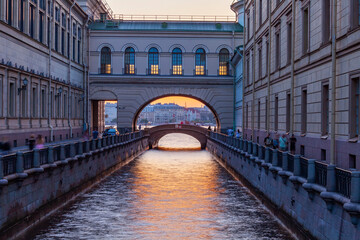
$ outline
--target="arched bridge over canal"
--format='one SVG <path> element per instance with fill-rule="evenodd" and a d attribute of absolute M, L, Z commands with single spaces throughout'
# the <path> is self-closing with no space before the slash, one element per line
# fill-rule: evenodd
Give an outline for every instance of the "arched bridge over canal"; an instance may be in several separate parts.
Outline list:
<path fill-rule="evenodd" d="M 205 149 L 206 147 L 208 136 L 208 130 L 205 128 L 197 126 L 192 125 L 176 124 L 165 124 L 167 125 L 162 125 L 151 128 L 145 130 L 145 133 L 148 137 L 149 144 L 149 148 L 153 148 L 157 146 L 159 140 L 164 136 L 168 134 L 175 133 L 180 133 L 192 136 L 193 137 L 199 141 L 201 145 L 201 149 Z"/>

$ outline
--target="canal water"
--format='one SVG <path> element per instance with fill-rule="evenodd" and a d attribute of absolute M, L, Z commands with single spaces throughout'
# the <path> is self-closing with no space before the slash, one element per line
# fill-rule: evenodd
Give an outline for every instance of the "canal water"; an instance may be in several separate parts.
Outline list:
<path fill-rule="evenodd" d="M 43 228 L 30 238 L 37 239 L 157 239 L 261 239 L 292 239 L 291 235 L 266 210 L 245 188 L 222 168 L 207 151 L 195 150 L 201 146 L 196 140 L 185 135 L 171 134 L 161 139 L 159 145 L 162 150 L 149 150 L 80 197 L 70 206 L 58 212 L 45 223 Z M 179 151 L 180 146 L 188 148 Z"/>

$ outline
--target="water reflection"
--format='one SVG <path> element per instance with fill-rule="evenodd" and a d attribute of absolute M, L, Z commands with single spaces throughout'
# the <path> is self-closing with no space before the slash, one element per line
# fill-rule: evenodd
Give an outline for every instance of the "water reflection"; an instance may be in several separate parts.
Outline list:
<path fill-rule="evenodd" d="M 291 239 L 290 235 L 283 229 L 279 225 L 247 191 L 213 160 L 212 156 L 207 151 L 166 151 L 152 150 L 143 154 L 137 159 L 105 180 L 89 192 L 78 199 L 71 207 L 58 213 L 48 221 L 47 226 L 39 231 L 34 239 L 181 239 Z M 166 144 L 173 139 L 177 148 L 179 141 L 185 141 L 188 147 L 194 147 L 191 143 L 194 139 L 179 140 L 179 135 L 168 135 Z M 168 143 L 165 147 L 171 147 Z"/>

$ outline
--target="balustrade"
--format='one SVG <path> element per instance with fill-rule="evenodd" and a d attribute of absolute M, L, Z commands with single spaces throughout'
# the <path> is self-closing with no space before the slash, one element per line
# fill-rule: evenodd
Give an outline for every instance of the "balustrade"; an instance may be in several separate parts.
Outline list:
<path fill-rule="evenodd" d="M 282 168 L 286 171 L 292 172 L 295 176 L 299 176 L 309 181 L 327 188 L 328 169 L 328 165 L 318 161 L 306 159 L 305 157 L 282 152 L 275 149 L 267 148 L 265 146 L 255 145 L 251 141 L 243 139 L 238 139 L 219 133 L 211 132 L 209 137 L 227 146 L 233 146 L 250 154 L 256 154 L 261 159 L 274 165 Z M 335 168 L 335 182 L 336 186 L 334 191 L 348 198 L 351 198 L 351 192 L 352 172 L 339 168 Z M 311 169 L 311 175 L 309 175 L 309 166 Z"/>
<path fill-rule="evenodd" d="M 128 142 L 140 139 L 143 135 L 143 131 L 138 131 L 133 133 L 129 134 L 122 135 L 105 137 L 101 139 L 95 139 L 87 141 L 81 141 L 69 144 L 52 146 L 42 149 L 36 149 L 32 151 L 28 151 L 9 154 L 8 155 L 0 156 L 0 172 L 0 180 L 4 177 L 13 174 L 18 173 L 22 173 L 26 170 L 34 168 L 38 168 L 42 165 L 48 164 L 52 164 L 55 162 L 62 161 L 65 163 L 67 158 L 73 157 L 77 155 L 81 155 L 102 147 L 109 146 L 119 142 Z"/>

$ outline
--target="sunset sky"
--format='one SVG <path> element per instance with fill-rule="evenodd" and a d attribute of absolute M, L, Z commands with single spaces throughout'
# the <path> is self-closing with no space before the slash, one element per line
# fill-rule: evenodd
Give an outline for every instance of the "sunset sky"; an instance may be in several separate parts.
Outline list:
<path fill-rule="evenodd" d="M 107 1 L 115 14 L 138 15 L 219 15 L 234 16 L 234 13 L 230 10 L 230 6 L 233 0 L 167 0 L 137 0 L 133 1 L 125 0 L 107 0 Z"/>
<path fill-rule="evenodd" d="M 194 99 L 183 97 L 175 96 L 173 97 L 168 97 L 159 99 L 151 103 L 151 104 L 162 103 L 174 103 L 181 106 L 185 107 L 202 107 L 204 104 Z"/>

